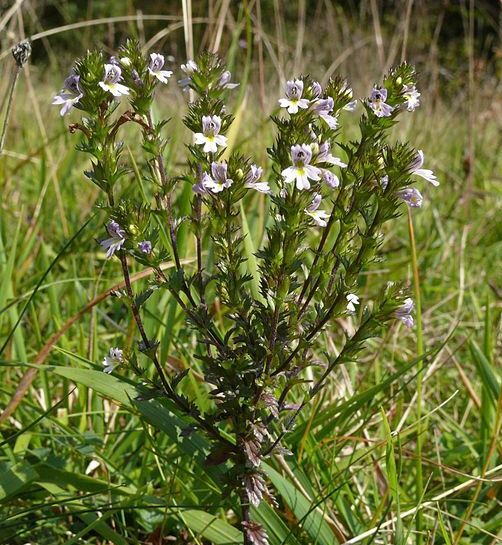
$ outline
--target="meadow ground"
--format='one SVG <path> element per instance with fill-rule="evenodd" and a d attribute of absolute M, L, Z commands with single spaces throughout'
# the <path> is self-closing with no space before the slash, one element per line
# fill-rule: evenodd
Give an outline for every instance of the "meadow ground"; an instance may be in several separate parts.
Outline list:
<path fill-rule="evenodd" d="M 217 46 L 237 79 L 251 82 L 249 93 L 236 92 L 230 107 L 237 118 L 231 144 L 267 164 L 263 143 L 273 143 L 274 133 L 267 116 L 275 111 L 284 80 L 305 72 L 324 81 L 333 73 L 348 77 L 356 96 L 365 96 L 386 69 L 404 58 L 417 65 L 422 106 L 394 129 L 394 136 L 423 150 L 441 185 L 424 189 L 425 205 L 412 213 L 418 267 L 413 266 L 407 210 L 386 234 L 385 260 L 363 273 L 360 296 L 370 298 L 386 281 L 407 279 L 412 289 L 414 272 L 419 274 L 423 335 L 392 325 L 381 339 L 370 341 L 359 362 L 336 370 L 328 388 L 286 440 L 295 456 L 271 459 L 269 475 L 280 504 L 277 510 L 264 505 L 257 515 L 268 528 L 272 543 L 352 543 L 493 544 L 502 542 L 501 478 L 502 474 L 501 300 L 502 228 L 502 86 L 488 60 L 474 54 L 467 11 L 465 43 L 453 47 L 457 65 L 444 64 L 434 34 L 419 47 L 414 41 L 423 28 L 403 9 L 403 18 L 383 25 L 372 10 L 348 31 L 329 1 L 323 19 L 303 11 L 301 0 L 295 25 L 270 8 L 271 24 L 261 26 L 254 2 L 249 17 L 242 8 L 224 12 L 217 1 L 208 21 L 188 20 L 178 13 L 164 34 L 151 32 L 148 21 L 128 22 L 124 32 L 137 33 L 151 49 L 170 54 L 168 39 L 176 38 L 188 48 Z M 98 191 L 83 175 L 88 160 L 75 150 L 76 138 L 51 103 L 73 60 L 51 42 L 62 33 L 36 39 L 36 57 L 18 74 L 0 168 L 0 330 L 1 358 L 0 409 L 7 409 L 0 418 L 0 544 L 127 543 L 179 543 L 235 543 L 240 539 L 231 509 L 215 483 L 179 445 L 165 421 L 155 426 L 131 405 L 126 390 L 115 391 L 109 383 L 91 383 L 79 370 L 98 368 L 110 345 L 134 342 L 134 326 L 121 302 L 108 292 L 122 281 L 118 263 L 106 260 L 97 243 L 106 216 L 97 209 Z M 194 339 L 167 295 L 149 301 L 146 326 L 160 341 L 161 358 L 172 368 L 186 367 Z M 189 134 L 181 120 L 187 99 L 172 80 L 163 91 L 155 116 L 173 118 L 169 125 L 168 168 L 177 173 Z M 8 48 L 21 34 L 22 18 L 14 11 L 0 20 L 9 35 L 2 39 L 0 95 L 5 116 L 14 67 Z M 109 52 L 121 35 L 110 22 L 105 33 L 100 25 L 64 34 L 73 52 L 95 42 Z M 259 243 L 267 217 L 267 203 L 256 198 L 246 211 L 252 238 Z M 350 139 L 359 130 L 348 112 L 342 117 L 342 139 Z M 184 386 L 205 407 L 196 369 Z M 187 263 L 194 256 L 193 241 L 185 237 L 180 244 Z M 327 349 L 334 348 L 341 332 L 328 330 L 325 334 Z M 188 192 L 176 196 L 180 214 L 187 212 Z M 127 156 L 134 157 L 137 135 L 127 135 Z M 176 65 L 186 60 L 186 51 L 176 51 Z M 422 365 L 415 362 L 422 346 L 427 356 Z M 320 44 L 319 32 L 331 37 Z M 99 28 L 99 40 L 92 37 L 93 28 Z"/>

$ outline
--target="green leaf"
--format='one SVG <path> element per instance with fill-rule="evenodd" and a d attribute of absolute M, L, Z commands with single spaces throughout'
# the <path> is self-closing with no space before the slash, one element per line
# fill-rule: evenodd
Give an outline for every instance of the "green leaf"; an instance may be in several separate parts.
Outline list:
<path fill-rule="evenodd" d="M 500 381 L 486 356 L 475 342 L 476 341 L 470 341 L 470 351 L 475 363 L 484 386 L 487 388 L 494 406 L 496 406 L 498 400 L 501 394 L 501 386 Z"/>
<path fill-rule="evenodd" d="M 23 307 L 15 323 L 6 337 L 3 344 L 0 349 L 0 354 L 2 354 L 9 343 L 11 338 L 15 333 L 23 317 L 39 289 L 44 283 L 49 274 L 61 257 L 72 245 L 75 240 L 83 233 L 87 226 L 93 219 L 96 214 L 93 214 L 75 233 L 66 243 L 53 260 L 49 266 L 40 277 L 35 287 L 27 301 Z"/>
<path fill-rule="evenodd" d="M 253 297 L 260 302 L 265 303 L 265 300 L 261 294 L 260 290 L 258 265 L 255 255 L 256 251 L 243 206 L 242 201 L 240 202 L 240 213 L 242 225 L 242 230 L 244 238 L 244 252 L 247 260 L 246 263 L 248 272 L 252 275 L 252 279 L 250 283 Z"/>
<path fill-rule="evenodd" d="M 214 515 L 198 510 L 184 510 L 179 513 L 181 518 L 188 527 L 199 535 L 207 539 L 215 545 L 227 545 L 240 544 L 244 541 L 242 532 Z"/>
<path fill-rule="evenodd" d="M 293 512 L 298 520 L 302 528 L 310 535 L 312 544 L 317 543 L 320 545 L 336 545 L 338 542 L 330 527 L 316 508 L 311 500 L 307 499 L 293 484 L 270 466 L 264 464 L 263 468 L 271 480 L 273 484 L 286 503 Z"/>
<path fill-rule="evenodd" d="M 212 479 L 219 480 L 224 476 L 226 466 L 206 466 L 205 460 L 210 449 L 210 442 L 195 432 L 185 437 L 180 437 L 180 432 L 194 422 L 190 419 L 178 416 L 166 406 L 167 400 L 162 403 L 157 400 L 134 401 L 136 397 L 141 393 L 134 385 L 118 377 L 94 370 L 54 366 L 46 366 L 45 369 L 93 389 L 101 395 L 117 401 L 129 409 L 137 409 L 151 425 L 158 429 L 162 430 L 181 451 L 195 461 Z"/>
<path fill-rule="evenodd" d="M 36 467 L 44 483 L 53 483 L 66 490 L 70 488 L 80 492 L 81 491 L 96 493 L 112 491 L 114 494 L 131 495 L 136 493 L 135 489 L 130 487 L 113 485 L 106 481 L 72 471 L 67 471 L 56 468 L 49 464 L 42 463 L 37 465 Z"/>
<path fill-rule="evenodd" d="M 386 447 L 386 469 L 391 495 L 396 508 L 396 522 L 395 545 L 404 545 L 404 537 L 403 526 L 401 518 L 399 482 L 395 460 L 394 445 L 394 441 L 384 409 L 380 409 L 387 444 Z"/>
<path fill-rule="evenodd" d="M 266 529 L 269 539 L 270 545 L 282 545 L 286 543 L 289 545 L 300 545 L 300 543 L 276 512 L 268 503 L 261 501 L 259 508 L 251 508 L 252 519 L 262 524 Z"/>
<path fill-rule="evenodd" d="M 451 542 L 449 533 L 446 528 L 443 519 L 441 512 L 440 506 L 438 503 L 437 507 L 436 512 L 438 518 L 439 526 L 441 533 L 442 536 L 445 542 L 445 545 L 452 545 L 452 542 Z"/>
<path fill-rule="evenodd" d="M 21 491 L 24 487 L 37 479 L 39 475 L 32 465 L 26 462 L 20 462 L 15 464 L 9 465 L 4 463 L 0 463 L 0 501 Z"/>

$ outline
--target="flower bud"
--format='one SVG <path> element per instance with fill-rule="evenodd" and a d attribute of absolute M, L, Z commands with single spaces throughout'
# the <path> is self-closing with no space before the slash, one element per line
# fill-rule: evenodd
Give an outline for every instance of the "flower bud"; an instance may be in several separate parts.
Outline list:
<path fill-rule="evenodd" d="M 130 67 L 132 63 L 131 59 L 128 57 L 124 57 L 120 58 L 120 63 L 125 67 Z"/>
<path fill-rule="evenodd" d="M 227 70 L 228 71 L 224 71 L 221 76 L 218 83 L 220 87 L 224 87 L 226 84 L 230 82 L 231 77 L 231 73 Z"/>
<path fill-rule="evenodd" d="M 396 84 L 399 85 L 403 84 L 402 83 L 402 78 L 400 75 L 396 80 Z"/>
<path fill-rule="evenodd" d="M 319 98 L 322 94 L 322 88 L 319 82 L 316 81 L 312 83 L 311 89 L 313 97 L 314 98 Z"/>
<path fill-rule="evenodd" d="M 139 230 L 138 226 L 134 224 L 130 224 L 127 229 L 130 234 L 134 236 L 138 235 L 139 234 Z"/>
<path fill-rule="evenodd" d="M 137 71 L 135 69 L 131 71 L 131 76 L 135 84 L 140 87 L 143 86 L 143 82 L 140 77 Z"/>

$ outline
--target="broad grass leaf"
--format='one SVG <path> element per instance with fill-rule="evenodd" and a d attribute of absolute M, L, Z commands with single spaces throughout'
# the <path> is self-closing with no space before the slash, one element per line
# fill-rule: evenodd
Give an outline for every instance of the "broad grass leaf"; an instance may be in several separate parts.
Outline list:
<path fill-rule="evenodd" d="M 255 254 L 256 251 L 251 232 L 250 231 L 243 205 L 241 201 L 240 206 L 240 213 L 242 226 L 242 230 L 244 238 L 244 252 L 247 259 L 245 266 L 247 266 L 247 271 L 252 275 L 251 286 L 251 290 L 254 298 L 264 303 L 265 301 L 260 292 L 259 277 L 260 279 L 257 260 Z"/>
<path fill-rule="evenodd" d="M 0 463 L 0 503 L 7 498 L 16 494 L 21 491 L 24 487 L 38 479 L 39 475 L 33 466 L 27 462 L 21 462 L 13 464 Z"/>
<path fill-rule="evenodd" d="M 252 518 L 263 525 L 266 528 L 270 545 L 301 545 L 295 536 L 276 512 L 268 503 L 262 501 L 259 508 L 251 508 Z"/>
<path fill-rule="evenodd" d="M 469 345 L 472 357 L 475 363 L 484 386 L 490 394 L 490 399 L 496 407 L 496 405 L 501 394 L 501 387 L 500 380 L 490 362 L 475 341 L 471 341 Z"/>
<path fill-rule="evenodd" d="M 233 526 L 216 516 L 200 510 L 184 510 L 179 513 L 180 517 L 189 528 L 197 534 L 205 538 L 215 545 L 229 545 L 240 544 L 244 541 L 242 532 Z"/>
<path fill-rule="evenodd" d="M 115 376 L 95 370 L 53 366 L 45 366 L 47 370 L 93 389 L 102 396 L 108 397 L 120 403 L 127 408 L 138 410 L 151 425 L 167 434 L 183 453 L 192 459 L 210 476 L 214 479 L 220 479 L 224 474 L 224 466 L 206 466 L 205 460 L 211 444 L 202 436 L 195 432 L 185 437 L 180 437 L 180 432 L 194 422 L 189 419 L 185 419 L 177 415 L 157 400 L 134 401 L 139 393 L 135 385 Z"/>
<path fill-rule="evenodd" d="M 338 542 L 330 527 L 319 512 L 313 508 L 312 502 L 305 497 L 291 482 L 274 469 L 267 465 L 264 469 L 276 489 L 282 497 L 284 501 L 293 512 L 304 530 L 309 534 L 311 539 L 310 543 L 322 545 L 336 545 Z"/>

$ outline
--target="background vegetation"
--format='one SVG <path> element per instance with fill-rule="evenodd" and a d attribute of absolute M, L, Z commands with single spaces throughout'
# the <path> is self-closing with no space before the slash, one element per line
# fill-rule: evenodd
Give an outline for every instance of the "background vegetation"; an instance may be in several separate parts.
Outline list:
<path fill-rule="evenodd" d="M 109 346 L 134 342 L 133 326 L 122 303 L 109 293 L 121 280 L 118 264 L 106 261 L 96 242 L 106 218 L 95 210 L 97 191 L 82 175 L 86 161 L 74 151 L 75 140 L 50 102 L 76 57 L 94 46 L 112 53 L 126 36 L 137 36 L 148 50 L 163 52 L 174 68 L 202 49 L 219 50 L 237 79 L 252 86 L 247 94 L 242 85 L 231 107 L 238 117 L 233 142 L 266 166 L 265 146 L 274 139 L 266 117 L 275 110 L 285 79 L 306 72 L 324 81 L 333 73 L 347 76 L 357 96 L 364 96 L 388 68 L 404 58 L 417 66 L 423 106 L 396 128 L 396 138 L 408 139 L 424 151 L 442 186 L 427 192 L 425 206 L 412 214 L 418 262 L 414 269 L 406 217 L 399 219 L 387 234 L 385 262 L 365 272 L 360 295 L 370 297 L 385 282 L 419 275 L 425 359 L 422 374 L 416 360 L 422 339 L 396 325 L 379 341 L 372 341 L 359 364 L 342 368 L 334 374 L 328 391 L 288 438 L 293 457 L 273 459 L 267 469 L 279 501 L 277 513 L 264 504 L 258 512 L 273 544 L 352 543 L 496 544 L 502 541 L 501 478 L 501 318 L 502 196 L 501 190 L 502 98 L 500 79 L 500 5 L 492 1 L 363 1 L 359 2 L 259 0 L 86 2 L 20 0 L 0 3 L 2 125 L 8 109 L 7 98 L 16 69 L 9 48 L 24 36 L 33 36 L 33 58 L 18 77 L 4 150 L 0 160 L 0 337 L 1 353 L 0 425 L 0 542 L 9 544 L 134 543 L 237 543 L 240 538 L 231 509 L 216 484 L 214 470 L 200 461 L 202 445 L 176 438 L 179 428 L 169 412 L 154 412 L 148 403 L 137 406 L 129 400 L 134 387 L 97 379 L 85 371 L 98 368 Z M 167 367 L 184 369 L 194 341 L 169 298 L 150 300 L 147 327 L 161 342 L 161 356 Z M 185 109 L 185 97 L 172 81 L 163 91 L 157 116 L 174 117 L 169 126 L 169 168 L 179 170 L 187 135 L 178 115 Z M 262 200 L 255 200 L 246 212 L 252 239 L 259 242 L 268 211 Z M 186 388 L 203 402 L 196 368 Z M 348 114 L 343 120 L 345 139 L 358 130 Z M 340 331 L 326 331 L 326 348 L 335 348 Z M 181 244 L 187 261 L 192 257 L 192 241 L 185 237 Z M 177 196 L 177 207 L 186 211 L 189 191 Z M 126 142 L 133 150 L 136 136 Z M 417 534 L 417 512 L 422 518 Z"/>

